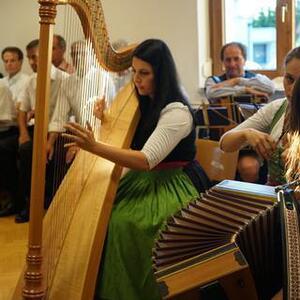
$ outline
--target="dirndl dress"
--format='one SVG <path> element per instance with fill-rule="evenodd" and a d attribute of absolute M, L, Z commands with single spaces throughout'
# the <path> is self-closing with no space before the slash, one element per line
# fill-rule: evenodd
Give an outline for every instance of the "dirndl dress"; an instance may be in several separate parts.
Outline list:
<path fill-rule="evenodd" d="M 130 171 L 121 179 L 111 216 L 105 245 L 96 287 L 95 299 L 126 300 L 153 300 L 160 299 L 159 293 L 152 269 L 152 262 L 151 257 L 155 239 L 158 235 L 158 231 L 164 226 L 168 218 L 179 210 L 199 194 L 192 182 L 182 168 L 146 171 Z"/>

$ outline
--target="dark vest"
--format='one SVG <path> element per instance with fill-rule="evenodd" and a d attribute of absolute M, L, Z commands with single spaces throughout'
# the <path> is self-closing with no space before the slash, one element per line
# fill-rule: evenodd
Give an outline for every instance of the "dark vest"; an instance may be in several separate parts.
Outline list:
<path fill-rule="evenodd" d="M 177 145 L 171 152 L 162 162 L 181 161 L 193 161 L 196 154 L 195 137 L 196 137 L 195 130 L 194 126 L 190 134 L 179 142 Z M 141 118 L 131 146 L 132 150 L 141 150 L 148 139 L 154 130 L 143 130 L 144 126 L 145 119 Z"/>

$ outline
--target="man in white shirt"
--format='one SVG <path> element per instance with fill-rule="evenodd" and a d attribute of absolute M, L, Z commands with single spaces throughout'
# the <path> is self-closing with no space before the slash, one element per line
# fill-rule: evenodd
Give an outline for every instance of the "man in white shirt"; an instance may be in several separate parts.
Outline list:
<path fill-rule="evenodd" d="M 16 186 L 18 181 L 17 162 L 17 143 L 18 131 L 16 126 L 15 109 L 11 91 L 3 81 L 0 81 L 0 164 L 1 168 L 0 177 L 0 216 L 5 216 L 13 213 L 17 204 L 17 190 Z"/>
<path fill-rule="evenodd" d="M 261 74 L 245 71 L 245 65 L 247 57 L 246 48 L 243 44 L 236 42 L 231 42 L 223 46 L 221 50 L 220 57 L 224 67 L 225 72 L 219 76 L 211 76 L 207 79 L 205 84 L 206 96 L 211 103 L 218 103 L 218 100 L 223 97 L 247 95 L 251 96 L 268 98 L 270 96 L 274 93 L 275 89 L 274 83 L 266 76 Z M 263 183 L 266 179 L 265 176 L 260 175 L 265 171 L 260 168 L 261 162 L 256 153 L 251 149 L 242 150 L 241 148 L 238 164 L 238 179 L 249 182 Z M 257 105 L 253 107 L 257 110 Z"/>
<path fill-rule="evenodd" d="M 18 100 L 19 104 L 19 108 L 18 121 L 20 134 L 19 137 L 20 172 L 21 176 L 21 188 L 27 202 L 30 197 L 31 175 L 31 169 L 33 145 L 34 119 L 35 109 L 37 76 L 39 49 L 39 40 L 33 40 L 27 45 L 26 49 L 28 61 L 34 73 L 30 77 L 25 88 L 21 93 Z M 49 106 L 49 119 L 51 119 L 53 113 L 60 88 L 63 80 L 68 77 L 68 74 L 52 66 L 51 71 L 50 93 Z M 24 209 L 20 214 L 16 216 L 16 222 L 24 222 L 28 221 L 29 211 L 24 202 L 23 205 Z M 51 183 L 52 171 L 49 171 L 53 166 L 49 167 L 50 163 L 48 163 L 47 169 L 51 174 L 51 175 L 46 174 L 46 184 L 47 190 L 51 190 L 52 183 Z"/>
<path fill-rule="evenodd" d="M 12 206 L 10 210 L 5 213 L 8 214 L 12 212 L 18 205 L 19 200 L 16 191 L 18 190 L 16 187 L 18 183 L 17 159 L 18 131 L 16 120 L 17 116 L 17 110 L 16 105 L 19 94 L 24 87 L 28 79 L 28 75 L 21 72 L 23 57 L 22 51 L 16 47 L 7 47 L 2 51 L 1 55 L 7 75 L 4 79 L 0 79 L 1 85 L 5 85 L 10 92 L 8 97 L 8 92 L 4 93 L 4 89 L 2 86 L 2 91 L 0 97 L 0 119 L 0 150 L 2 174 L 6 175 L 1 179 L 2 187 L 11 198 Z"/>
<path fill-rule="evenodd" d="M 1 54 L 4 65 L 7 75 L 1 80 L 7 84 L 13 94 L 13 98 L 14 102 L 16 102 L 20 93 L 24 87 L 27 81 L 29 76 L 21 71 L 22 67 L 23 59 L 23 52 L 19 48 L 15 47 L 6 47 Z"/>
<path fill-rule="evenodd" d="M 7 135 L 7 131 L 11 126 L 16 125 L 15 120 L 14 106 L 13 97 L 11 91 L 3 81 L 0 81 L 0 139 Z"/>
<path fill-rule="evenodd" d="M 225 71 L 221 76 L 211 76 L 207 78 L 205 85 L 206 96 L 211 102 L 215 102 L 216 99 L 229 96 L 237 96 L 243 94 L 247 94 L 260 97 L 267 97 L 273 94 L 275 90 L 274 83 L 266 76 L 247 71 L 245 71 L 245 65 L 247 57 L 246 52 L 246 47 L 242 44 L 237 42 L 233 42 L 224 45 L 221 50 L 220 57 L 223 63 Z"/>
<path fill-rule="evenodd" d="M 64 38 L 60 35 L 56 34 L 53 37 L 52 59 L 52 62 L 54 66 L 61 70 L 70 74 L 74 73 L 75 71 L 74 67 L 68 62 L 66 60 L 64 56 L 65 55 L 66 47 L 66 42 Z"/>
<path fill-rule="evenodd" d="M 49 124 L 48 132 L 50 133 L 48 141 L 48 157 L 53 155 L 54 144 L 59 133 L 65 131 L 63 126 L 69 119 L 71 116 L 77 122 L 83 124 L 88 121 L 93 127 L 97 121 L 93 116 L 93 110 L 94 104 L 97 99 L 103 98 L 107 101 L 112 101 L 116 94 L 115 85 L 113 80 L 106 71 L 99 66 L 98 67 L 89 45 L 87 41 L 80 40 L 73 43 L 71 47 L 71 54 L 73 65 L 75 66 L 76 72 L 68 77 L 62 84 L 61 89 L 53 115 Z M 70 149 L 66 155 L 66 162 L 69 163 L 73 158 L 76 153 L 76 149 Z"/>

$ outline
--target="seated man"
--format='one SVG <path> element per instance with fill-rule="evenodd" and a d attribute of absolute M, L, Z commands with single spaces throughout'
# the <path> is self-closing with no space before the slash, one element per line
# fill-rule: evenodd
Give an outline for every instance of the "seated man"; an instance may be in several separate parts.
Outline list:
<path fill-rule="evenodd" d="M 106 101 L 112 101 L 116 94 L 114 81 L 105 70 L 98 66 L 93 55 L 91 55 L 91 49 L 86 41 L 81 40 L 73 43 L 71 47 L 71 56 L 74 67 L 75 66 L 76 72 L 72 74 L 65 80 L 61 86 L 56 106 L 49 124 L 48 154 L 48 158 L 51 158 L 54 152 L 54 145 L 60 133 L 65 131 L 64 124 L 71 118 L 81 124 L 85 124 L 88 120 L 92 125 L 96 125 L 98 121 L 93 116 L 93 110 L 94 104 L 97 99 L 105 98 Z M 74 149 L 69 148 L 66 154 L 66 162 L 70 163 L 73 159 L 78 149 Z"/>
<path fill-rule="evenodd" d="M 12 93 L 14 102 L 16 102 L 18 98 L 20 93 L 23 89 L 28 80 L 29 76 L 22 72 L 23 56 L 23 52 L 19 48 L 15 47 L 6 47 L 2 52 L 2 58 L 7 75 L 2 79 L 10 89 Z"/>
<path fill-rule="evenodd" d="M 27 56 L 29 64 L 33 72 L 28 81 L 18 100 L 19 104 L 18 122 L 19 126 L 19 149 L 20 163 L 21 185 L 21 190 L 24 196 L 25 200 L 22 206 L 23 210 L 17 215 L 15 220 L 19 223 L 28 221 L 29 215 L 29 205 L 31 181 L 31 176 L 32 154 L 33 149 L 34 119 L 36 96 L 36 86 L 38 65 L 39 49 L 39 40 L 32 40 L 26 47 Z M 49 119 L 51 119 L 56 103 L 58 97 L 59 89 L 63 80 L 67 78 L 68 74 L 56 68 L 52 64 L 50 78 L 50 96 L 48 106 Z M 53 162 L 49 161 L 47 165 L 46 184 L 46 193 L 45 191 L 46 201 L 45 206 L 49 202 L 52 196 Z"/>
<path fill-rule="evenodd" d="M 2 79 L 0 81 L 2 91 L 0 97 L 1 106 L 0 129 L 0 163 L 1 167 L 0 184 L 6 197 L 11 200 L 11 208 L 5 212 L 2 210 L 2 215 L 9 214 L 19 210 L 19 205 L 21 201 L 18 186 L 18 179 L 19 177 L 17 165 L 18 147 L 18 130 L 16 121 L 17 113 L 16 105 L 18 97 L 28 80 L 28 75 L 23 73 L 22 74 L 23 53 L 18 47 L 7 47 L 2 50 L 1 55 L 7 75 Z M 4 87 L 1 85 L 5 85 L 10 91 L 8 98 L 8 91 L 4 92 Z"/>
<path fill-rule="evenodd" d="M 261 74 L 257 74 L 244 70 L 245 64 L 247 58 L 246 53 L 246 49 L 244 45 L 236 42 L 232 42 L 224 45 L 221 50 L 220 58 L 224 65 L 225 73 L 219 76 L 214 76 L 208 77 L 205 84 L 206 94 L 207 98 L 212 102 L 216 99 L 229 96 L 235 96 L 243 94 L 248 94 L 256 96 L 268 97 L 274 93 L 275 87 L 272 81 L 267 77 Z"/>
<path fill-rule="evenodd" d="M 15 108 L 11 91 L 9 89 L 3 81 L 0 81 L 0 163 L 1 167 L 0 178 L 0 216 L 5 216 L 14 212 L 18 203 L 17 194 L 18 189 L 17 187 L 18 177 L 17 170 L 16 155 L 17 151 L 11 146 L 16 144 L 18 133 L 16 125 L 16 117 Z"/>
<path fill-rule="evenodd" d="M 224 65 L 225 73 L 219 76 L 212 76 L 207 79 L 205 85 L 206 95 L 210 102 L 215 103 L 218 98 L 247 94 L 260 97 L 265 97 L 267 98 L 274 93 L 275 87 L 272 81 L 267 77 L 263 75 L 250 72 L 244 70 L 246 59 L 247 58 L 245 46 L 241 43 L 233 42 L 224 45 L 221 50 L 220 57 Z M 238 164 L 238 178 L 245 181 L 254 182 L 259 182 L 263 183 L 264 179 L 259 179 L 260 177 L 259 172 L 261 163 L 254 151 L 250 156 L 248 150 L 244 154 L 242 149 L 240 152 L 240 158 Z"/>

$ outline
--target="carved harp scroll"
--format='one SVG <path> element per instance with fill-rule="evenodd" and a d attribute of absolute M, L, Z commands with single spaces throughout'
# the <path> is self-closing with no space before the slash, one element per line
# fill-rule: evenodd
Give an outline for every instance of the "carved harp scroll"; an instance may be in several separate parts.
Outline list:
<path fill-rule="evenodd" d="M 50 93 L 50 74 L 52 50 L 53 28 L 55 21 L 57 5 L 72 5 L 80 19 L 85 36 L 93 45 L 98 61 L 104 69 L 115 72 L 127 69 L 131 63 L 131 55 L 135 46 L 127 47 L 125 51 L 114 51 L 110 45 L 102 11 L 100 0 L 39 0 L 40 29 L 39 46 L 39 61 L 36 100 L 31 192 L 30 207 L 29 241 L 27 259 L 27 266 L 24 273 L 24 283 L 22 277 L 18 284 L 13 299 L 53 299 L 58 300 L 73 299 L 92 299 L 109 216 L 121 173 L 121 167 L 84 151 L 80 151 L 59 188 L 45 217 L 43 205 L 45 182 L 46 150 L 48 120 L 48 101 Z M 119 147 L 129 147 L 139 116 L 138 107 L 133 84 L 129 83 L 117 96 L 110 110 L 109 122 L 101 126 L 100 132 L 101 140 Z M 55 218 L 56 211 L 61 211 L 66 193 L 71 193 L 76 200 L 76 207 L 72 210 L 72 216 Z M 83 168 L 79 165 L 83 158 L 90 163 L 80 190 L 70 191 L 71 184 Z M 53 232 L 53 221 L 54 216 L 59 227 L 67 229 L 62 236 Z M 52 274 L 48 275 L 50 267 Z M 47 264 L 51 260 L 51 267 Z M 65 207 L 69 208 L 69 202 Z"/>

